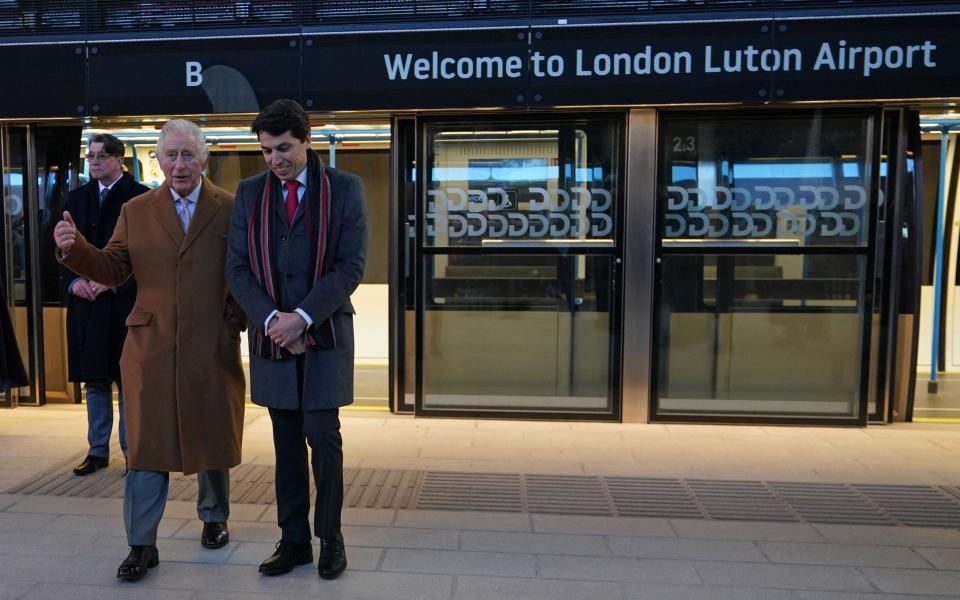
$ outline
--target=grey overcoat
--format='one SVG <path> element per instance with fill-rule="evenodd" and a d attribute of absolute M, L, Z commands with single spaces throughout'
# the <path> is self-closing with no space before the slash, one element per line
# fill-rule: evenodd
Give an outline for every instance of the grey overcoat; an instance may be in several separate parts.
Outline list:
<path fill-rule="evenodd" d="M 250 328 L 263 328 L 265 319 L 274 309 L 289 313 L 298 307 L 306 312 L 316 325 L 332 317 L 336 341 L 334 349 L 308 348 L 304 364 L 303 409 L 314 410 L 335 408 L 353 403 L 353 372 L 354 350 L 353 317 L 355 313 L 350 296 L 362 279 L 367 246 L 366 215 L 361 180 L 357 176 L 327 167 L 330 184 L 329 236 L 326 251 L 326 271 L 319 281 L 313 282 L 302 201 L 291 227 L 287 225 L 278 180 L 274 180 L 272 248 L 272 258 L 280 293 L 277 305 L 256 281 L 251 269 L 248 245 L 248 222 L 257 199 L 262 194 L 268 171 L 244 180 L 238 184 L 228 240 L 226 277 L 232 294 L 247 314 Z M 296 359 L 269 360 L 255 356 L 251 351 L 250 364 L 252 400 L 255 404 L 278 409 L 299 409 Z"/>

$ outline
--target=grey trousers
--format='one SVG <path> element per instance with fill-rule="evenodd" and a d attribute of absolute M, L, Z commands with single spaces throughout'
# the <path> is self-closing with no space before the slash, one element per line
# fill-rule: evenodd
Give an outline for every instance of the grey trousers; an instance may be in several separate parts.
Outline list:
<path fill-rule="evenodd" d="M 169 487 L 169 473 L 138 470 L 130 470 L 126 476 L 123 507 L 123 517 L 129 545 L 155 545 L 159 524 L 163 515 Z M 229 470 L 210 470 L 197 473 L 198 484 L 197 515 L 202 522 L 227 522 L 229 515 Z"/>

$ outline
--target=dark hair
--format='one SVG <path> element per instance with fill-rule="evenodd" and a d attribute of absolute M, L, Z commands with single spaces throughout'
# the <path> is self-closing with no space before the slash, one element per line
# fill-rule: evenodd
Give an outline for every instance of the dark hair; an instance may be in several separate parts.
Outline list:
<path fill-rule="evenodd" d="M 259 113 L 251 125 L 251 131 L 258 136 L 261 130 L 278 137 L 288 131 L 296 138 L 301 141 L 305 141 L 310 132 L 310 125 L 305 111 L 296 101 L 285 99 L 280 99 L 273 102 Z"/>
<path fill-rule="evenodd" d="M 125 154 L 125 148 L 123 143 L 116 137 L 107 133 L 101 133 L 93 136 L 89 141 L 88 145 L 95 143 L 103 143 L 103 152 L 111 156 L 123 158 Z"/>

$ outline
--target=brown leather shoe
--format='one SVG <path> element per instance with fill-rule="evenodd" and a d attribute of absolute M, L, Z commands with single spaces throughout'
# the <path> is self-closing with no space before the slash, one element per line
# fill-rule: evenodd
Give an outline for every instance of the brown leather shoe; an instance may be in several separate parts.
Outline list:
<path fill-rule="evenodd" d="M 73 469 L 73 473 L 78 476 L 85 476 L 91 474 L 100 469 L 107 467 L 109 462 L 108 458 L 89 455 L 77 466 Z"/>

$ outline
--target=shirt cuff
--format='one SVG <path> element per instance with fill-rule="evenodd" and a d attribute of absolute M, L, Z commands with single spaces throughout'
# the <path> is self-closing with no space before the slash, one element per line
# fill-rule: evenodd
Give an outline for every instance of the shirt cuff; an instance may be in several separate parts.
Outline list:
<path fill-rule="evenodd" d="M 296 308 L 295 311 L 297 313 L 303 318 L 307 325 L 306 328 L 308 329 L 313 326 L 313 321 L 310 317 L 305 311 L 300 308 Z"/>
<path fill-rule="evenodd" d="M 275 309 L 266 317 L 263 327 L 264 332 L 266 332 L 268 328 L 269 324 L 269 323 L 273 317 L 279 313 L 279 310 Z"/>
<path fill-rule="evenodd" d="M 75 278 L 71 280 L 67 287 L 67 290 L 69 294 L 74 294 L 75 296 L 73 288 L 76 283 L 82 278 L 79 277 L 75 277 Z"/>

